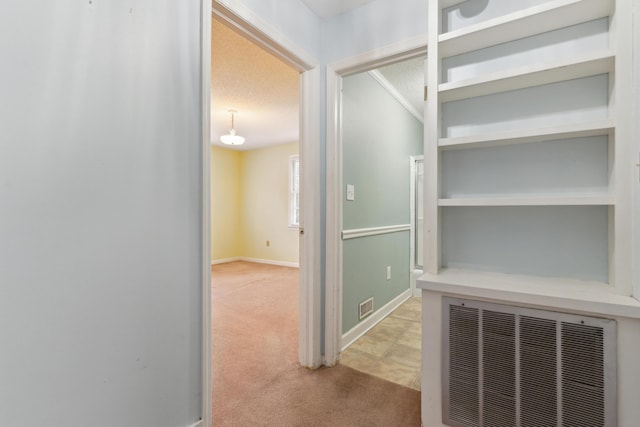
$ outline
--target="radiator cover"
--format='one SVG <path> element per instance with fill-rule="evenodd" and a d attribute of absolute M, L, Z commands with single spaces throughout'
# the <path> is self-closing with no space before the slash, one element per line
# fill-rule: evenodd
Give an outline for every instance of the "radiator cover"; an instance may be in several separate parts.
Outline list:
<path fill-rule="evenodd" d="M 442 370 L 443 423 L 455 427 L 616 427 L 616 322 L 612 320 L 445 297 L 443 301 Z"/>

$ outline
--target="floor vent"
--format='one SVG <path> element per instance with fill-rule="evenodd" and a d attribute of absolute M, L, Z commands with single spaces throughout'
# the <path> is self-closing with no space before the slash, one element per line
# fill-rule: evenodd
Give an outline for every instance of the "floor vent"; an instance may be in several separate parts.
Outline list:
<path fill-rule="evenodd" d="M 359 304 L 359 320 L 361 320 L 366 317 L 372 313 L 373 313 L 373 297 L 371 297 L 364 301 Z"/>
<path fill-rule="evenodd" d="M 443 424 L 455 427 L 616 427 L 616 324 L 614 320 L 603 319 L 443 297 L 443 369 L 442 373 L 443 395 Z"/>

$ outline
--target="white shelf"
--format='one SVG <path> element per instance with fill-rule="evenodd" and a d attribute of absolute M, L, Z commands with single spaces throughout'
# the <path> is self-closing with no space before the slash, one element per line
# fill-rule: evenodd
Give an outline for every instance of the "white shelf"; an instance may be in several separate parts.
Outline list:
<path fill-rule="evenodd" d="M 465 2 L 469 0 L 441 0 L 440 3 L 440 8 L 443 9 L 449 8 Z"/>
<path fill-rule="evenodd" d="M 438 199 L 438 206 L 462 206 L 466 207 L 473 206 L 481 206 L 485 207 L 498 206 L 575 206 L 614 205 L 614 197 L 607 195 L 579 196 L 562 196 L 558 195 L 539 197 L 523 197 L 519 195 L 517 197 L 501 196 L 502 197 L 446 198 Z"/>
<path fill-rule="evenodd" d="M 612 72 L 614 68 L 615 56 L 612 51 L 605 51 L 547 63 L 540 63 L 518 68 L 493 73 L 455 82 L 439 84 L 439 98 L 441 102 L 446 102 L 536 86 Z"/>
<path fill-rule="evenodd" d="M 531 276 L 458 269 L 442 269 L 437 275 L 425 274 L 417 280 L 417 287 L 426 290 L 461 296 L 497 300 L 527 305 L 549 307 L 592 313 L 635 318 L 640 318 L 640 302 L 632 297 L 615 294 L 612 286 L 605 283 L 584 281 L 573 279 Z"/>
<path fill-rule="evenodd" d="M 606 121 L 557 126 L 546 128 L 501 132 L 497 133 L 440 139 L 438 143 L 441 151 L 457 149 L 489 147 L 522 143 L 537 142 L 595 136 L 603 136 L 612 134 L 615 126 L 613 120 L 604 120 Z"/>
<path fill-rule="evenodd" d="M 449 57 L 550 31 L 605 17 L 611 15 L 614 7 L 614 0 L 554 0 L 543 4 L 512 13 L 464 28 L 439 35 L 439 48 L 441 57 Z"/>

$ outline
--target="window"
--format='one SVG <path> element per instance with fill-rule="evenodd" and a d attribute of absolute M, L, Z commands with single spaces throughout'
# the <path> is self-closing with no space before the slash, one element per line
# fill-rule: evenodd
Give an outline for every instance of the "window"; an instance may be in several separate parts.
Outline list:
<path fill-rule="evenodd" d="M 289 157 L 289 228 L 299 228 L 300 224 L 300 204 L 299 181 L 300 183 L 299 174 L 299 155 L 293 155 Z"/>

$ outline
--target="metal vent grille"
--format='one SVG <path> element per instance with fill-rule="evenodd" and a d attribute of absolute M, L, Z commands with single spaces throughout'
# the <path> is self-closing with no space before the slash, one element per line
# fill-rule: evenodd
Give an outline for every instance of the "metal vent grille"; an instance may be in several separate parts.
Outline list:
<path fill-rule="evenodd" d="M 449 388 L 452 397 L 450 408 L 452 416 L 461 421 L 466 425 L 475 427 L 479 426 L 479 408 L 477 404 L 479 397 L 479 367 L 478 350 L 479 338 L 478 329 L 479 321 L 478 316 L 479 310 L 462 307 L 452 307 L 449 332 L 451 353 L 450 364 L 450 381 Z"/>
<path fill-rule="evenodd" d="M 358 312 L 359 314 L 359 320 L 361 320 L 365 317 L 373 313 L 373 297 L 371 297 L 366 300 L 360 303 Z"/>
<path fill-rule="evenodd" d="M 443 423 L 456 427 L 612 427 L 616 425 L 615 368 L 616 321 L 444 297 L 443 324 L 446 332 L 443 336 Z"/>

